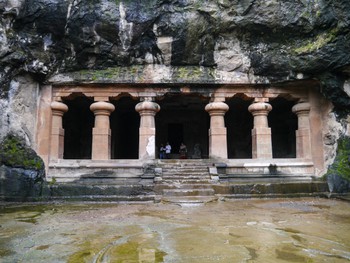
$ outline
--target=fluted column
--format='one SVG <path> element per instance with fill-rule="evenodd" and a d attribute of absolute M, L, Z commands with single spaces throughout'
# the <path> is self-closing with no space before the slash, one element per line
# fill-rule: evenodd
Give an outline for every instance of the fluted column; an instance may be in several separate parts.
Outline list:
<path fill-rule="evenodd" d="M 303 102 L 297 104 L 293 106 L 292 111 L 297 115 L 298 119 L 298 130 L 296 130 L 296 154 L 297 158 L 311 158 L 311 149 L 310 128 L 309 116 L 310 108 L 310 104 L 307 102 Z"/>
<path fill-rule="evenodd" d="M 115 109 L 114 105 L 108 102 L 103 101 L 99 101 L 91 104 L 90 109 L 95 115 L 95 122 L 93 130 L 92 149 L 92 160 L 109 160 L 111 157 L 111 136 L 110 123 L 109 116 Z"/>
<path fill-rule="evenodd" d="M 64 113 L 68 111 L 68 107 L 64 103 L 56 101 L 51 102 L 52 118 L 51 138 L 50 147 L 50 159 L 52 160 L 63 159 L 64 147 L 64 130 L 62 124 L 62 118 L 64 114 Z"/>
<path fill-rule="evenodd" d="M 156 130 L 155 127 L 155 117 L 156 113 L 160 111 L 160 106 L 156 103 L 149 100 L 144 100 L 146 101 L 141 102 L 136 105 L 135 109 L 140 115 L 141 121 L 140 119 L 139 138 L 139 159 L 155 159 L 156 148 L 155 141 Z"/>
<path fill-rule="evenodd" d="M 268 120 L 267 118 L 268 114 L 272 109 L 271 105 L 265 102 L 255 102 L 248 107 L 248 109 L 252 114 L 254 118 L 254 127 L 252 130 L 252 158 L 255 159 L 272 158 L 272 149 L 271 130 L 268 126 Z"/>
<path fill-rule="evenodd" d="M 225 113 L 229 110 L 229 106 L 223 102 L 212 102 L 206 105 L 205 110 L 209 113 L 210 117 L 209 141 L 209 158 L 221 158 L 228 159 L 227 150 L 227 133 L 225 125 L 224 118 Z"/>

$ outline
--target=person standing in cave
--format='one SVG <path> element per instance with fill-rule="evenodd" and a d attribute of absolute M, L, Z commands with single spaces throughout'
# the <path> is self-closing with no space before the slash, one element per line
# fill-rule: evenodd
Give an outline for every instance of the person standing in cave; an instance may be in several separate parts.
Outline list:
<path fill-rule="evenodd" d="M 160 158 L 160 159 L 164 159 L 166 156 L 166 149 L 162 143 L 159 150 Z"/>
<path fill-rule="evenodd" d="M 186 159 L 187 157 L 187 148 L 185 144 L 183 143 L 181 143 L 179 150 L 180 155 L 180 159 Z"/>
<path fill-rule="evenodd" d="M 165 149 L 166 159 L 170 159 L 170 157 L 171 149 L 172 149 L 170 144 L 169 143 L 168 141 L 165 147 Z"/>

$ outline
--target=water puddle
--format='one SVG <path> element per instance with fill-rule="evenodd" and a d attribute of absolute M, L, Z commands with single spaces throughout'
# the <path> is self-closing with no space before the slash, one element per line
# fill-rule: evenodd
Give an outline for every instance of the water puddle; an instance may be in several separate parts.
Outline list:
<path fill-rule="evenodd" d="M 3 206 L 0 207 L 0 254 L 1 262 L 99 262 L 196 262 L 200 263 L 215 262 L 350 262 L 350 203 L 335 200 L 311 198 L 302 199 L 240 200 L 202 204 L 119 204 L 99 204 L 87 203 Z"/>

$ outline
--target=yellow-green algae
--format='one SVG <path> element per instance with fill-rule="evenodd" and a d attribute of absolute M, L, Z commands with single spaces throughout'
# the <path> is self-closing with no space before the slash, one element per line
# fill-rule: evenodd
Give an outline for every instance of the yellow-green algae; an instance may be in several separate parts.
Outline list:
<path fill-rule="evenodd" d="M 310 53 L 315 51 L 330 43 L 336 39 L 338 33 L 338 29 L 337 28 L 333 28 L 332 30 L 322 33 L 316 36 L 312 39 L 308 40 L 307 41 L 303 43 L 303 45 L 299 47 L 294 49 L 295 53 L 300 54 L 306 53 Z"/>

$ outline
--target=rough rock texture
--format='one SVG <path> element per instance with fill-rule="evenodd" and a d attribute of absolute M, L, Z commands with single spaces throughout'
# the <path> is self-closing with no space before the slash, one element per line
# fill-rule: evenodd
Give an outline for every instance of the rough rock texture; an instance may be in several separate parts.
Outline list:
<path fill-rule="evenodd" d="M 35 131 L 35 122 L 37 106 L 37 101 L 39 90 L 38 84 L 27 74 L 25 75 L 16 76 L 10 81 L 9 87 L 10 87 L 7 98 L 0 98 L 0 140 L 9 133 L 14 133 L 25 139 L 26 145 L 33 146 Z"/>
<path fill-rule="evenodd" d="M 153 0 L 146 1 L 96 0 L 84 1 L 80 0 L 8 0 L 0 5 L 2 20 L 0 35 L 2 40 L 1 53 L 2 82 L 10 81 L 15 73 L 29 72 L 40 81 L 44 80 L 49 74 L 86 68 L 100 68 L 150 63 L 162 63 L 165 56 L 157 44 L 157 40 L 166 37 L 171 39 L 171 65 L 191 65 L 221 68 L 228 71 L 239 71 L 256 75 L 266 76 L 271 80 L 284 80 L 299 77 L 320 77 L 327 73 L 323 79 L 340 78 L 346 73 L 350 60 L 349 26 L 350 22 L 350 2 L 346 0 L 325 1 L 315 0 L 311 1 L 237 0 Z"/>
<path fill-rule="evenodd" d="M 0 200 L 22 201 L 31 198 L 40 196 L 44 174 L 44 164 L 42 160 L 32 149 L 28 148 L 22 140 L 14 135 L 10 134 L 0 143 Z"/>
<path fill-rule="evenodd" d="M 283 1 L 267 0 L 108 0 L 6 0 L 0 2 L 0 141 L 11 130 L 26 139 L 26 144 L 30 146 L 34 138 L 34 124 L 36 99 L 39 88 L 36 83 L 43 84 L 52 76 L 61 73 L 91 69 L 101 69 L 152 64 L 165 64 L 168 68 L 179 66 L 213 69 L 247 75 L 253 81 L 259 77 L 270 83 L 298 79 L 314 78 L 320 81 L 322 94 L 333 102 L 337 121 L 346 118 L 350 110 L 349 86 L 350 72 L 350 0 L 289 0 Z M 338 130 L 325 135 L 335 138 L 330 140 L 334 142 L 340 137 Z M 334 154 L 336 143 L 329 142 Z"/>
<path fill-rule="evenodd" d="M 327 173 L 327 181 L 331 192 L 339 193 L 350 192 L 350 137 L 341 137 L 337 142 L 338 146 L 337 153 L 335 159 L 333 163 L 330 167 Z"/>

